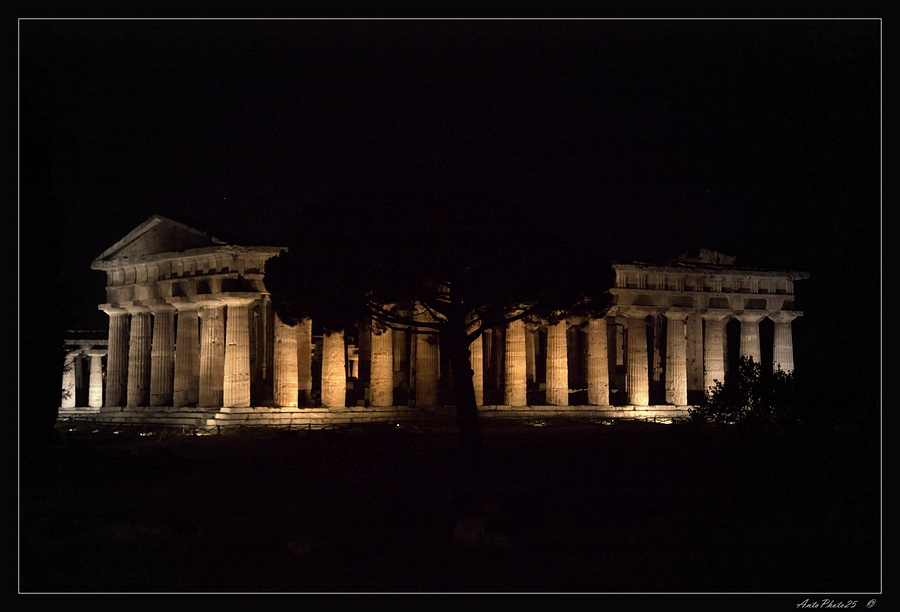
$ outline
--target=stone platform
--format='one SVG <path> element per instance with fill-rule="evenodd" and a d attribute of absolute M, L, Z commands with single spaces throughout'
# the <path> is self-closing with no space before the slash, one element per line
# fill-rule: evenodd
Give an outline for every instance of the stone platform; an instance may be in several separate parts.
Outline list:
<path fill-rule="evenodd" d="M 212 408 L 137 407 L 69 408 L 60 408 L 59 419 L 137 425 L 157 425 L 205 429 L 239 427 L 323 428 L 358 423 L 387 422 L 403 422 L 427 420 L 452 420 L 456 414 L 454 406 L 431 409 L 403 406 L 385 407 L 353 407 L 335 408 L 313 407 L 296 408 L 284 407 L 236 407 Z M 565 418 L 589 420 L 616 419 L 632 419 L 668 422 L 687 419 L 689 406 L 518 406 L 493 405 L 479 407 L 480 418 L 524 420 L 555 418 Z"/>

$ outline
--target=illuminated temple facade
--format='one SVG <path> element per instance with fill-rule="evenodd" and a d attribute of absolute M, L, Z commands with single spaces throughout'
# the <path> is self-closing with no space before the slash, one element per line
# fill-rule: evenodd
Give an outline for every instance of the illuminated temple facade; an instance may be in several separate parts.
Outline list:
<path fill-rule="evenodd" d="M 109 316 L 108 337 L 67 340 L 68 356 L 63 376 L 62 417 L 201 426 L 254 425 L 314 426 L 340 422 L 412 418 L 453 404 L 448 365 L 436 336 L 363 324 L 338 333 L 323 334 L 312 320 L 289 326 L 277 318 L 264 283 L 265 263 L 285 248 L 232 246 L 170 219 L 154 215 L 98 257 L 91 267 L 107 274 L 106 301 L 98 307 Z M 671 265 L 616 264 L 612 307 L 603 319 L 570 318 L 554 324 L 518 321 L 484 333 L 471 345 L 476 395 L 482 415 L 503 417 L 553 416 L 679 418 L 742 356 L 750 356 L 767 367 L 794 368 L 792 321 L 803 313 L 794 309 L 794 282 L 808 276 L 801 272 L 750 270 L 735 267 L 734 258 L 703 250 L 698 258 L 683 257 Z"/>

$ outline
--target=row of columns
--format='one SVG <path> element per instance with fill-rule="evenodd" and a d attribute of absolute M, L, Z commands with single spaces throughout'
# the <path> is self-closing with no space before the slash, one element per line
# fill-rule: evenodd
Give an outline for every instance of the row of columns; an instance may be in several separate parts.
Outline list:
<path fill-rule="evenodd" d="M 251 376 L 250 351 L 250 308 L 260 295 L 223 295 L 200 300 L 178 299 L 121 305 L 101 305 L 110 318 L 106 383 L 106 406 L 168 406 L 241 407 L 250 406 Z"/>
<path fill-rule="evenodd" d="M 110 316 L 106 382 L 106 406 L 160 406 L 245 407 L 251 405 L 251 344 L 250 307 L 260 296 L 221 295 L 203 300 L 175 299 L 165 302 L 100 306 Z M 686 406 L 688 393 L 687 343 L 690 332 L 685 320 L 694 310 L 686 308 L 651 309 L 630 306 L 619 311 L 628 323 L 625 362 L 627 404 L 641 406 L 650 404 L 646 316 L 662 314 L 667 318 L 665 380 L 665 402 Z M 800 313 L 711 311 L 700 314 L 705 325 L 696 327 L 703 336 L 703 383 L 706 389 L 725 378 L 726 323 L 732 316 L 741 322 L 740 353 L 760 361 L 759 321 L 768 316 L 774 323 L 774 362 L 786 371 L 794 370 L 791 322 Z M 311 393 L 311 321 L 289 326 L 274 318 L 273 398 L 278 406 L 298 406 L 298 398 Z M 503 377 L 503 403 L 514 406 L 527 405 L 528 337 L 524 321 L 510 322 L 505 333 Z M 393 406 L 396 333 L 373 323 L 368 403 L 372 406 Z M 586 322 L 587 349 L 586 356 L 587 400 L 590 405 L 610 405 L 610 379 L 606 317 Z M 439 403 L 440 349 L 436 334 L 415 333 L 410 381 L 416 390 L 416 405 L 435 406 Z M 546 370 L 546 402 L 551 405 L 569 404 L 567 321 L 547 325 Z M 345 406 L 347 386 L 346 358 L 343 332 L 325 333 L 322 348 L 321 399 L 323 407 Z M 484 341 L 481 335 L 470 346 L 476 402 L 484 403 Z M 90 406 L 98 408 L 102 399 L 102 352 L 91 356 Z M 74 385 L 74 373 L 69 367 L 64 375 L 64 388 Z M 74 393 L 62 403 L 74 406 Z"/>

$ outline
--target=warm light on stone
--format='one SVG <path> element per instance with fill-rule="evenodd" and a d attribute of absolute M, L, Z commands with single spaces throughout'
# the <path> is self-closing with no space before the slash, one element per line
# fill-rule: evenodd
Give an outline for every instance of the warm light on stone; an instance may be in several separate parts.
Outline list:
<path fill-rule="evenodd" d="M 175 417 L 215 425 L 238 422 L 304 424 L 400 417 L 402 410 L 439 409 L 442 378 L 438 332 L 421 325 L 392 330 L 376 323 L 357 337 L 355 326 L 323 335 L 320 368 L 313 367 L 318 341 L 309 318 L 292 327 L 278 320 L 263 280 L 266 261 L 285 249 L 274 247 L 238 247 L 163 217 L 153 216 L 100 255 L 91 266 L 107 275 L 106 302 L 98 307 L 109 315 L 108 339 L 66 339 L 67 354 L 59 416 L 91 413 L 129 422 L 167 418 L 167 407 L 187 408 Z M 760 321 L 769 317 L 774 327 L 771 367 L 794 371 L 792 322 L 803 313 L 794 308 L 794 282 L 808 277 L 804 272 L 737 269 L 734 257 L 703 250 L 698 258 L 681 257 L 675 265 L 614 264 L 613 305 L 605 316 L 590 320 L 575 315 L 554 324 L 532 318 L 485 330 L 470 343 L 475 401 L 485 416 L 531 415 L 542 408 L 527 405 L 529 387 L 546 390 L 545 414 L 580 414 L 611 418 L 643 416 L 661 422 L 686 416 L 687 404 L 725 375 L 727 361 L 739 352 L 761 362 Z M 420 303 L 398 315 L 433 324 L 433 315 Z M 356 394 L 352 406 L 346 407 L 348 389 L 367 391 L 367 407 Z M 588 406 L 568 407 L 569 401 L 585 391 Z M 321 408 L 312 406 L 312 388 L 321 388 Z M 740 338 L 725 324 L 740 320 Z M 501 405 L 483 406 L 488 390 L 493 402 Z"/>
<path fill-rule="evenodd" d="M 547 403 L 551 405 L 564 406 L 569 404 L 568 369 L 567 334 L 568 322 L 563 320 L 554 325 L 547 326 Z"/>
<path fill-rule="evenodd" d="M 517 320 L 508 324 L 506 329 L 505 358 L 505 385 L 504 404 L 511 406 L 523 406 L 527 404 L 526 389 L 527 382 L 526 375 L 526 352 L 525 325 L 523 321 Z"/>
<path fill-rule="evenodd" d="M 344 407 L 346 403 L 347 376 L 346 371 L 345 342 L 343 332 L 332 332 L 325 334 L 323 338 L 322 369 L 322 406 L 335 408 Z"/>

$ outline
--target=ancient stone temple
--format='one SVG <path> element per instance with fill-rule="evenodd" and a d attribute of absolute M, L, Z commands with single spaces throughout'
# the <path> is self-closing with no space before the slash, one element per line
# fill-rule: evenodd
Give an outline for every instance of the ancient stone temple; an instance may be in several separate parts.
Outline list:
<path fill-rule="evenodd" d="M 68 340 L 69 356 L 63 376 L 64 395 L 59 418 L 85 418 L 121 422 L 176 424 L 202 428 L 242 425 L 322 426 L 341 422 L 406 419 L 439 412 L 453 403 L 447 361 L 437 336 L 366 322 L 336 333 L 323 333 L 310 319 L 291 326 L 277 318 L 264 282 L 266 262 L 284 248 L 234 246 L 167 218 L 153 216 L 103 253 L 91 265 L 107 275 L 106 301 L 98 306 L 110 317 L 107 337 Z M 556 322 L 521 320 L 484 333 L 470 346 L 476 398 L 484 417 L 540 417 L 563 415 L 588 418 L 623 417 L 678 419 L 744 354 L 767 366 L 793 371 L 792 321 L 803 313 L 794 309 L 794 282 L 808 276 L 800 272 L 740 269 L 733 258 L 703 250 L 698 258 L 683 257 L 670 265 L 615 264 L 614 304 L 603 318 L 573 317 Z M 427 311 L 413 308 L 409 317 L 428 317 Z"/>

